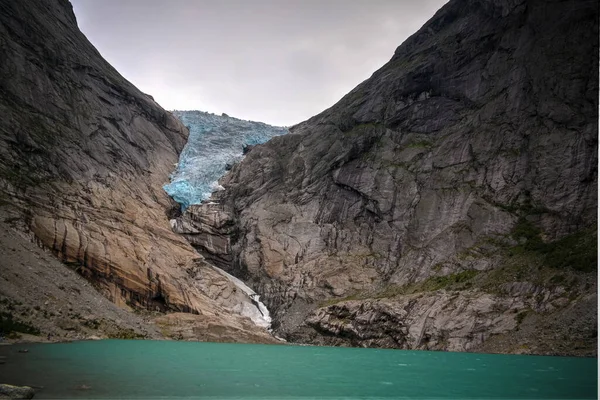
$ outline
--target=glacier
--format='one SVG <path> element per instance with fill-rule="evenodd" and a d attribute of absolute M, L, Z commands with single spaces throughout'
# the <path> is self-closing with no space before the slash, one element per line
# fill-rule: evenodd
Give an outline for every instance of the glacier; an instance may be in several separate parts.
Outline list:
<path fill-rule="evenodd" d="M 208 199 L 214 191 L 223 189 L 217 182 L 226 173 L 227 165 L 231 165 L 241 160 L 246 146 L 261 144 L 276 136 L 282 135 L 289 132 L 287 128 L 271 126 L 260 122 L 248 121 L 230 117 L 225 114 L 221 116 L 201 111 L 176 111 L 171 112 L 189 128 L 188 141 L 180 155 L 175 171 L 170 175 L 170 182 L 162 187 L 173 199 L 181 205 L 182 211 L 194 204 L 199 204 Z M 211 267 L 227 278 L 248 295 L 252 302 L 241 302 L 233 307 L 232 311 L 240 315 L 250 318 L 256 325 L 270 330 L 271 324 L 271 318 L 268 310 L 255 292 L 242 281 L 216 266 Z"/>
<path fill-rule="evenodd" d="M 185 209 L 191 205 L 201 203 L 209 198 L 212 192 L 222 189 L 218 184 L 218 180 L 226 173 L 227 166 L 240 161 L 243 156 L 243 150 L 245 146 L 261 144 L 276 136 L 288 133 L 288 129 L 284 127 L 276 127 L 260 122 L 248 121 L 230 117 L 225 114 L 221 116 L 201 111 L 175 111 L 171 112 L 189 128 L 189 136 L 188 141 L 181 154 L 175 171 L 170 178 L 170 183 L 163 187 L 168 194 Z"/>

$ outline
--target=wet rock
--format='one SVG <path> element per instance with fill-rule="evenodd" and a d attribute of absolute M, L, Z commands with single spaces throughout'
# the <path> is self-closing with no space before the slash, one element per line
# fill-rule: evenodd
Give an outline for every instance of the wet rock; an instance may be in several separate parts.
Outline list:
<path fill-rule="evenodd" d="M 7 384 L 0 384 L 0 399 L 4 398 L 5 399 L 31 399 L 35 396 L 35 391 L 33 388 L 25 386 L 20 387 Z"/>

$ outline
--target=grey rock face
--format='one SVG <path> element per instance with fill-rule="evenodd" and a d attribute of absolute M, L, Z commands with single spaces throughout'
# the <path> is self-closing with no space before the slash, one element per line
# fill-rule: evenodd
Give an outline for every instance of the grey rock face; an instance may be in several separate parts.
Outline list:
<path fill-rule="evenodd" d="M 321 341 L 373 347 L 466 351 L 483 342 L 488 336 L 507 332 L 512 330 L 518 325 L 513 313 L 507 312 L 497 316 L 496 308 L 508 309 L 512 306 L 520 307 L 509 299 L 496 298 L 486 293 L 465 292 L 440 292 L 424 297 L 420 295 L 405 296 L 395 301 L 386 300 L 370 301 L 350 301 L 322 309 L 308 319 L 307 324 L 319 332 L 325 333 Z"/>
<path fill-rule="evenodd" d="M 507 264 L 502 248 L 517 245 L 511 237 L 521 220 L 540 229 L 539 240 L 549 242 L 595 226 L 597 205 L 598 5 L 589 2 L 460 0 L 447 3 L 427 24 L 398 48 L 390 61 L 328 110 L 290 129 L 292 133 L 256 147 L 220 181 L 226 190 L 215 195 L 219 210 L 205 205 L 193 208 L 177 222 L 179 230 L 199 248 L 220 258 L 222 267 L 246 280 L 262 295 L 282 333 L 298 338 L 297 332 L 306 332 L 306 324 L 330 338 L 341 336 L 329 320 L 339 314 L 339 309 L 315 310 L 323 300 L 349 297 L 391 286 L 411 285 L 435 277 L 470 271 L 488 272 Z M 379 341 L 375 327 L 372 332 L 356 334 L 355 345 L 418 343 L 404 334 L 395 342 Z M 453 320 L 467 319 L 486 304 L 497 303 L 482 295 Z M 395 304 L 377 304 L 376 310 L 403 319 L 398 308 L 410 298 L 397 298 Z M 435 297 L 420 306 L 418 316 L 446 302 Z M 227 230 L 208 222 L 214 214 L 227 215 Z M 487 325 L 485 336 L 497 329 L 511 329 L 509 325 L 499 322 Z M 471 342 L 459 339 L 445 348 L 469 348 Z M 469 329 L 456 328 L 464 338 Z M 352 321 L 361 313 L 350 312 Z"/>
<path fill-rule="evenodd" d="M 177 119 L 132 85 L 107 63 L 79 30 L 70 3 L 66 0 L 37 0 L 25 2 L 0 0 L 0 134 L 0 204 L 38 243 L 51 250 L 64 262 L 75 267 L 112 301 L 121 306 L 166 311 L 179 311 L 220 315 L 214 319 L 237 318 L 202 289 L 210 275 L 221 281 L 223 276 L 207 273 L 199 283 L 187 270 L 204 268 L 203 261 L 185 240 L 172 232 L 167 216 L 176 206 L 162 189 L 187 139 L 187 130 Z"/>
<path fill-rule="evenodd" d="M 595 354 L 593 325 L 585 323 L 585 319 L 595 319 L 594 294 L 585 295 L 576 302 L 565 301 L 563 289 L 538 288 L 526 292 L 531 295 L 510 295 L 503 291 L 493 294 L 478 290 L 441 291 L 408 295 L 389 298 L 345 301 L 318 309 L 307 318 L 305 325 L 291 334 L 291 338 L 300 342 L 330 345 L 457 351 L 485 351 L 589 356 Z M 513 336 L 513 341 L 508 343 L 495 343 L 497 338 Z M 578 329 L 571 329 L 566 316 L 578 321 Z M 543 337 L 536 338 L 540 331 L 545 333 Z M 548 325 L 541 330 L 540 324 Z"/>

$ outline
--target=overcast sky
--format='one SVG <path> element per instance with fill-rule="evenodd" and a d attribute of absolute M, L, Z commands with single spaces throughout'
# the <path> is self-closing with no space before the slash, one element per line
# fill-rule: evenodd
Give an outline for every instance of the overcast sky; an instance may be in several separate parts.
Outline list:
<path fill-rule="evenodd" d="M 106 59 L 125 77 L 167 109 L 201 110 L 279 125 L 292 125 L 307 119 L 332 105 L 390 59 L 396 47 L 423 25 L 447 0 L 168 0 L 71 0 L 81 29 Z"/>

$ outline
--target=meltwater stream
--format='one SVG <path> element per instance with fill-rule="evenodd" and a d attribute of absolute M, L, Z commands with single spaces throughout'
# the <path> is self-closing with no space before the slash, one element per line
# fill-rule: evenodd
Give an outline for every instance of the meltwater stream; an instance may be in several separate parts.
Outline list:
<path fill-rule="evenodd" d="M 254 304 L 242 303 L 231 310 L 243 316 L 249 317 L 256 325 L 269 329 L 272 321 L 268 309 L 260 300 L 260 296 L 256 293 L 241 280 L 223 270 L 214 266 L 212 268 L 227 278 L 251 298 Z"/>

